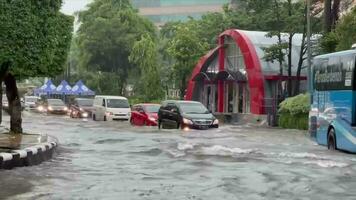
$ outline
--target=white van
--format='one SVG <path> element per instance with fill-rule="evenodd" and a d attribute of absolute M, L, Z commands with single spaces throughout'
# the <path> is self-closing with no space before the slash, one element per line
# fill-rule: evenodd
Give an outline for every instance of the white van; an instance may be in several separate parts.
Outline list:
<path fill-rule="evenodd" d="M 105 121 L 110 120 L 129 120 L 130 118 L 131 113 L 131 109 L 127 98 L 119 96 L 95 96 L 94 102 L 93 115 L 92 113 L 93 120 L 101 120 Z"/>

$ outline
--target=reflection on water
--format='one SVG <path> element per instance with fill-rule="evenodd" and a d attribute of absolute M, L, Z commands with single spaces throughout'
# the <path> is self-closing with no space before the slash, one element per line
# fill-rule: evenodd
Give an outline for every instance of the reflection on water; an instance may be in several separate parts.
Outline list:
<path fill-rule="evenodd" d="M 56 156 L 52 161 L 36 166 L 0 172 L 0 195 L 9 197 L 9 199 L 205 199 L 350 199 L 354 199 L 356 183 L 356 161 L 354 155 L 336 152 L 332 153 L 310 141 L 303 133 L 295 131 L 271 130 L 260 129 L 255 130 L 250 127 L 223 127 L 217 130 L 183 132 L 175 130 L 158 131 L 155 127 L 130 127 L 128 123 L 120 122 L 97 122 L 77 120 L 60 117 L 44 118 L 38 114 L 24 120 L 37 122 L 25 124 L 25 128 L 48 133 L 57 137 L 61 145 Z"/>

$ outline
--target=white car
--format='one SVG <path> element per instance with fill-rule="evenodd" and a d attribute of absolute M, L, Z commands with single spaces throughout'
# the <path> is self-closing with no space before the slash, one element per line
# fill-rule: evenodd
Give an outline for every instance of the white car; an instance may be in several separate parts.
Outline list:
<path fill-rule="evenodd" d="M 131 109 L 127 98 L 120 96 L 95 96 L 94 102 L 93 115 L 92 113 L 93 120 L 101 120 L 105 121 L 110 120 L 129 120 L 130 118 L 131 113 Z"/>
<path fill-rule="evenodd" d="M 37 107 L 37 103 L 40 98 L 36 96 L 25 96 L 24 99 L 24 103 L 25 109 L 36 109 Z"/>

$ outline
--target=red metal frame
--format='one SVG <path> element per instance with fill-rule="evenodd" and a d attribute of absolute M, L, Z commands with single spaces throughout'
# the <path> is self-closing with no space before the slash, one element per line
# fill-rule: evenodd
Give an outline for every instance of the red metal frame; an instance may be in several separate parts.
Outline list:
<path fill-rule="evenodd" d="M 250 92 L 250 112 L 254 114 L 264 114 L 264 101 L 265 97 L 264 78 L 261 68 L 261 64 L 254 46 L 250 39 L 242 31 L 235 29 L 231 29 L 222 33 L 219 37 L 219 46 L 201 58 L 193 71 L 191 79 L 189 81 L 186 95 L 185 100 L 192 100 L 193 92 L 195 85 L 193 78 L 200 72 L 202 67 L 208 58 L 215 52 L 219 49 L 219 71 L 223 71 L 225 67 L 225 48 L 219 48 L 224 46 L 224 40 L 226 36 L 233 38 L 236 43 L 240 48 L 243 55 L 248 79 L 248 83 Z M 224 81 L 218 81 L 218 112 L 224 112 Z"/>
<path fill-rule="evenodd" d="M 201 72 L 201 69 L 206 61 L 221 47 L 219 46 L 214 49 L 210 51 L 199 60 L 192 73 L 192 75 L 190 79 L 189 80 L 187 89 L 185 97 L 185 100 L 192 100 L 193 96 L 193 93 L 195 85 L 195 81 L 193 81 L 194 77 Z"/>
<path fill-rule="evenodd" d="M 221 113 L 224 112 L 224 81 L 220 80 L 218 82 L 218 107 L 217 111 Z M 220 48 L 219 51 L 218 59 L 219 65 L 219 72 L 224 71 L 225 67 L 225 48 Z M 224 44 L 224 36 L 220 36 L 219 39 L 219 46 L 223 46 Z"/>
<path fill-rule="evenodd" d="M 235 29 L 231 29 L 222 33 L 218 38 L 223 38 L 226 36 L 233 38 L 237 45 L 240 49 L 243 55 L 248 79 L 248 83 L 250 92 L 250 112 L 254 114 L 264 114 L 264 103 L 265 95 L 264 82 L 264 78 L 261 67 L 261 64 L 255 48 L 253 44 L 249 38 L 242 31 Z M 219 104 L 224 104 L 224 101 L 220 101 Z M 221 40 L 218 41 L 221 42 Z M 222 45 L 222 43 L 219 44 Z"/>

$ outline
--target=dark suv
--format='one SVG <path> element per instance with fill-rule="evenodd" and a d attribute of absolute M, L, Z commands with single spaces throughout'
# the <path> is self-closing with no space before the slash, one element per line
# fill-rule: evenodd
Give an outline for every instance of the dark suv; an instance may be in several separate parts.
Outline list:
<path fill-rule="evenodd" d="M 158 115 L 158 128 L 164 127 L 170 127 L 180 129 L 178 128 L 184 129 L 188 128 L 193 129 L 198 129 L 219 128 L 219 122 L 207 109 L 204 105 L 199 102 L 191 101 L 179 101 L 169 100 L 163 102 L 159 110 Z"/>

